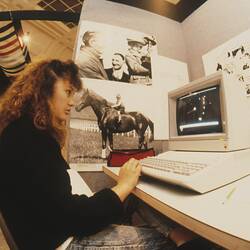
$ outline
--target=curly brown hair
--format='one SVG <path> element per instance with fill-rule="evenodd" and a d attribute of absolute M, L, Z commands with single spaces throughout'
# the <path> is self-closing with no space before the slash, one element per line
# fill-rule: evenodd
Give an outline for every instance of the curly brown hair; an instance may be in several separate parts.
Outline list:
<path fill-rule="evenodd" d="M 82 89 L 82 85 L 78 73 L 78 67 L 73 61 L 69 60 L 65 62 L 54 59 L 52 60 L 45 60 L 35 63 L 29 64 L 23 72 L 17 77 L 13 83 L 7 90 L 0 101 L 0 135 L 3 130 L 9 123 L 23 115 L 29 115 L 32 119 L 35 126 L 39 129 L 48 131 L 58 142 L 62 146 L 64 145 L 66 132 L 66 126 L 65 122 L 60 122 L 56 120 L 49 104 L 49 100 L 52 96 L 54 91 L 54 85 L 58 79 L 66 80 L 78 91 Z"/>

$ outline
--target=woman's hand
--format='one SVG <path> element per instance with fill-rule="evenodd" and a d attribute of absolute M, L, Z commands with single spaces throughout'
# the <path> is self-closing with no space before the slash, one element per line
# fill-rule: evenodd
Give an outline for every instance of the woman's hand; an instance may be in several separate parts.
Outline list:
<path fill-rule="evenodd" d="M 116 186 L 111 189 L 120 197 L 121 201 L 125 201 L 124 200 L 132 191 L 137 184 L 138 182 L 139 177 L 141 173 L 141 166 L 139 163 L 139 161 L 133 158 L 132 158 L 128 161 L 120 168 L 118 182 Z"/>

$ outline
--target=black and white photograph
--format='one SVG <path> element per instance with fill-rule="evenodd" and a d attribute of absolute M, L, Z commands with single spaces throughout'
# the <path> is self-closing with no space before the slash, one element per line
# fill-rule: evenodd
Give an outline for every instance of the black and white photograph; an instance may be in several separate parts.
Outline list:
<path fill-rule="evenodd" d="M 70 126 L 70 152 L 69 159 L 71 163 L 101 163 L 105 162 L 109 152 L 114 149 L 145 149 L 151 146 L 154 136 L 154 123 L 145 113 L 137 108 L 133 109 L 127 105 L 127 93 L 117 92 L 113 94 L 113 98 L 104 97 L 100 94 L 89 88 L 85 88 L 80 98 L 79 102 L 71 113 Z"/>
<path fill-rule="evenodd" d="M 246 90 L 246 95 L 249 96 L 248 86 L 250 82 L 250 30 L 247 30 L 214 49 L 203 56 L 203 62 L 206 75 L 213 73 L 217 71 L 223 71 L 230 75 L 236 77 L 239 82 L 242 83 Z"/>
<path fill-rule="evenodd" d="M 246 93 L 247 97 L 250 97 L 250 84 L 246 84 Z"/>
<path fill-rule="evenodd" d="M 154 70 L 154 58 L 157 54 L 157 44 L 154 36 L 136 31 L 110 25 L 87 21 L 83 21 L 80 23 L 79 36 L 75 56 L 75 61 L 78 65 L 80 70 L 80 75 L 82 78 L 86 78 L 121 82 L 133 84 L 141 84 L 147 86 L 152 85 Z"/>
<path fill-rule="evenodd" d="M 217 64 L 216 71 L 220 71 L 220 70 L 224 71 L 229 74 L 236 74 L 237 77 L 239 81 L 243 82 L 247 82 L 249 80 L 248 78 L 250 75 L 250 52 L 249 47 L 250 49 L 250 42 L 249 45 L 245 44 L 235 48 L 231 50 L 226 51 L 226 53 L 218 60 Z"/>

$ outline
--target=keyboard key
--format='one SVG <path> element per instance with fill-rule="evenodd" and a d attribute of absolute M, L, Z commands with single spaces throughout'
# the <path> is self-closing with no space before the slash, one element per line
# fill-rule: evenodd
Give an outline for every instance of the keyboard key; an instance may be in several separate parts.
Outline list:
<path fill-rule="evenodd" d="M 207 167 L 207 165 L 202 163 L 195 163 L 179 161 L 174 161 L 160 158 L 152 157 L 148 157 L 141 160 L 140 161 L 142 167 L 147 167 L 159 170 L 166 172 L 171 172 L 176 174 L 189 176 Z"/>

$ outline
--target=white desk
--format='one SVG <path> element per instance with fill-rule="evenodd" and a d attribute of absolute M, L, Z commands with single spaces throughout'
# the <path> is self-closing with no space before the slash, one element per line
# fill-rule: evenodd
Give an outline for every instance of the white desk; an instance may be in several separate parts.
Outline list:
<path fill-rule="evenodd" d="M 194 193 L 190 191 L 175 187 L 161 182 L 157 182 L 151 179 L 141 180 L 133 192 L 136 196 L 163 214 L 200 235 L 228 249 L 246 250 L 250 248 L 250 176 L 211 192 L 202 195 Z M 119 168 L 103 167 L 104 172 L 115 180 L 117 180 Z M 236 188 L 229 199 L 225 199 L 233 188 Z"/>
<path fill-rule="evenodd" d="M 78 195 L 84 194 L 88 196 L 92 196 L 93 194 L 93 193 L 88 186 L 84 181 L 76 170 L 72 169 L 68 169 L 68 171 L 67 171 L 70 177 L 70 180 L 72 188 L 72 193 L 75 194 L 80 194 Z"/>
<path fill-rule="evenodd" d="M 84 194 L 88 196 L 92 196 L 93 194 L 93 193 L 88 186 L 81 177 L 76 170 L 72 169 L 68 169 L 68 173 L 70 177 L 70 180 L 72 188 L 72 194 L 80 194 L 78 195 Z M 58 250 L 65 250 L 73 239 L 73 237 L 69 237 L 62 245 L 55 249 Z"/>

